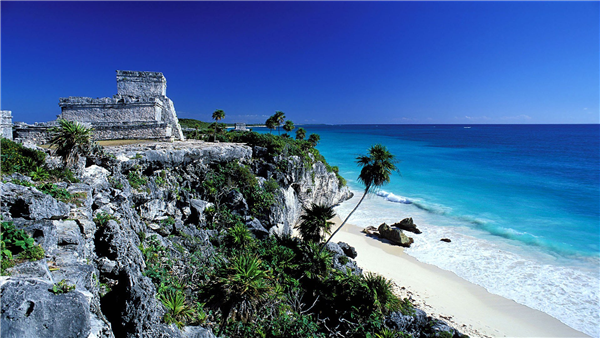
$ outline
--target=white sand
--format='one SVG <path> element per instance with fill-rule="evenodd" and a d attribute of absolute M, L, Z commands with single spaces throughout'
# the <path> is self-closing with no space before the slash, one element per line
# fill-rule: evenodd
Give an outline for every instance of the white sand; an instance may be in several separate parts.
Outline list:
<path fill-rule="evenodd" d="M 404 253 L 401 247 L 391 245 L 361 233 L 362 228 L 348 224 L 334 238 L 334 242 L 343 241 L 356 248 L 358 255 L 356 259 L 359 266 L 365 270 L 377 273 L 395 282 L 397 286 L 396 290 L 401 297 L 412 299 L 414 304 L 430 316 L 444 320 L 460 331 L 472 337 L 586 337 L 588 336 L 569 327 L 558 320 L 546 314 L 497 295 L 487 292 L 484 288 L 466 281 L 452 272 L 441 269 L 435 266 L 423 263 Z M 341 223 L 340 219 L 335 217 L 336 226 Z"/>

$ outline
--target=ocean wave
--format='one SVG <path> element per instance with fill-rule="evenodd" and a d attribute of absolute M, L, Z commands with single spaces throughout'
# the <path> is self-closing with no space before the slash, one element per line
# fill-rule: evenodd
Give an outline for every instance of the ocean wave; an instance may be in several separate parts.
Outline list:
<path fill-rule="evenodd" d="M 590 266 L 598 266 L 598 258 L 580 257 L 588 261 L 588 268 L 578 267 L 574 264 L 560 265 L 550 257 L 541 257 L 539 252 L 526 251 L 501 242 L 495 242 L 466 235 L 453 228 L 430 226 L 423 226 L 421 235 L 415 239 L 415 243 L 405 252 L 423 262 L 435 265 L 443 269 L 452 271 L 464 279 L 484 287 L 490 292 L 511 299 L 530 307 L 547 313 L 568 325 L 594 337 L 600 337 L 599 328 L 595 325 L 600 319 L 597 307 L 600 297 L 597 287 L 599 282 L 598 277 Z M 445 237 L 452 239 L 452 245 L 439 245 L 439 239 Z M 580 260 L 574 257 L 573 261 Z"/>
<path fill-rule="evenodd" d="M 406 204 L 412 204 L 413 202 L 407 198 L 402 196 L 398 196 L 392 193 L 387 192 L 382 190 L 377 192 L 376 195 L 382 197 L 386 200 L 392 202 Z"/>

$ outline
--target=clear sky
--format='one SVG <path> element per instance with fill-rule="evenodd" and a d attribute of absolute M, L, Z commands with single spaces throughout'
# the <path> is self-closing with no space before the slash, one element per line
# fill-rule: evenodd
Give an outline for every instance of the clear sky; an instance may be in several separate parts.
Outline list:
<path fill-rule="evenodd" d="M 99 2 L 11 2 L 1 1 L 1 109 L 12 110 L 15 121 L 52 121 L 60 112 L 58 97 L 75 96 L 110 97 L 116 93 L 115 70 L 160 71 L 168 80 L 167 95 L 173 100 L 179 117 L 209 120 L 214 109 L 223 109 L 227 116 L 223 122 L 261 122 L 279 109 L 296 123 L 599 123 L 599 14 L 599 2 Z"/>

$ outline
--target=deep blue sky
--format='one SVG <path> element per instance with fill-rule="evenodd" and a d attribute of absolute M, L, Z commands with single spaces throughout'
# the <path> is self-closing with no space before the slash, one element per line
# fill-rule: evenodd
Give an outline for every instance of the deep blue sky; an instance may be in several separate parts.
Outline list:
<path fill-rule="evenodd" d="M 278 109 L 297 123 L 599 123 L 599 2 L 220 2 L 3 2 L 1 6 L 1 108 L 13 111 L 14 120 L 30 122 L 53 120 L 60 112 L 58 97 L 75 96 L 108 97 L 116 94 L 115 70 L 163 71 L 168 83 L 167 95 L 174 101 L 179 117 L 209 120 L 214 109 L 223 109 L 227 115 L 225 122 L 262 122 Z"/>

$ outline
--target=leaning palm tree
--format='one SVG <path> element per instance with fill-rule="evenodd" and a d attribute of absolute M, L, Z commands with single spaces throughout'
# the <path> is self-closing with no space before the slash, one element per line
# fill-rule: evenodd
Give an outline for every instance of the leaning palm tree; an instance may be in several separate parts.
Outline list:
<path fill-rule="evenodd" d="M 55 147 L 55 154 L 61 157 L 66 165 L 70 165 L 77 162 L 80 155 L 84 155 L 91 149 L 92 145 L 93 128 L 89 128 L 75 121 L 71 121 L 63 119 L 58 119 L 59 126 L 50 129 L 50 137 L 49 144 Z"/>
<path fill-rule="evenodd" d="M 218 121 L 224 118 L 225 116 L 225 112 L 222 110 L 218 109 L 213 112 L 212 117 L 216 122 L 215 121 L 215 125 L 214 132 L 213 141 L 216 141 L 217 125 Z"/>
<path fill-rule="evenodd" d="M 331 226 L 334 224 L 328 220 L 336 216 L 332 206 L 320 205 L 313 203 L 310 208 L 304 208 L 304 215 L 301 216 L 301 222 L 294 227 L 299 231 L 299 232 L 302 239 L 306 242 L 314 242 L 319 243 L 324 239 L 324 235 L 330 233 Z"/>
<path fill-rule="evenodd" d="M 294 128 L 295 130 L 295 126 L 292 120 L 287 120 L 283 126 L 283 128 L 286 132 L 287 133 L 291 132 Z"/>
<path fill-rule="evenodd" d="M 390 176 L 393 171 L 398 171 L 396 165 L 397 161 L 394 155 L 390 153 L 386 147 L 380 144 L 377 144 L 370 147 L 367 155 L 358 156 L 356 159 L 357 164 L 362 167 L 362 169 L 357 180 L 365 185 L 365 189 L 363 195 L 355 207 L 345 219 L 338 229 L 333 233 L 321 249 L 322 250 L 342 227 L 343 227 L 367 195 L 369 193 L 390 182 Z"/>
<path fill-rule="evenodd" d="M 278 132 L 278 134 L 280 134 L 280 130 L 279 128 L 283 123 L 285 119 L 285 115 L 284 113 L 280 111 L 276 111 L 274 115 L 273 116 L 275 122 L 277 126 Z"/>
<path fill-rule="evenodd" d="M 301 127 L 296 130 L 296 140 L 304 140 L 304 139 L 306 136 L 306 130 L 303 128 Z"/>

